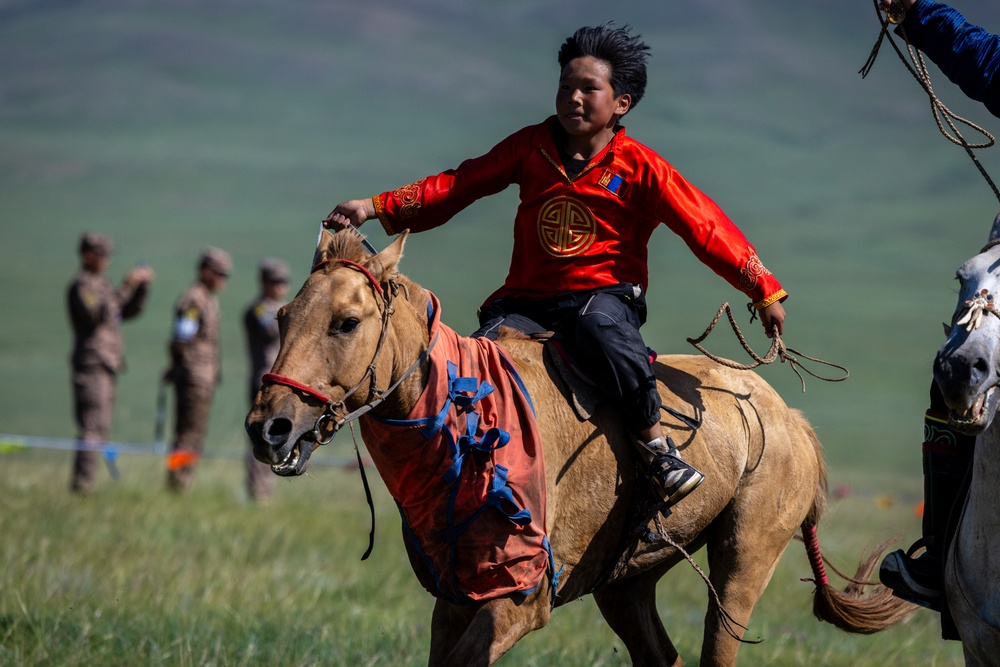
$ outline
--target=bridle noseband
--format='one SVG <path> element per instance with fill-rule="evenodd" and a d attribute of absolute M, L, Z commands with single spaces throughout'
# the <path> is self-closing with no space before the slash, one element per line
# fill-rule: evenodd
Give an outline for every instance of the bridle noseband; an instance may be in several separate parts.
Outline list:
<path fill-rule="evenodd" d="M 333 258 L 316 263 L 312 268 L 311 274 L 330 264 L 341 264 L 363 274 L 368 280 L 375 294 L 381 298 L 381 329 L 379 339 L 372 360 L 360 380 L 337 401 L 317 390 L 290 377 L 274 373 L 267 373 L 262 376 L 262 385 L 273 384 L 282 385 L 301 392 L 318 400 L 325 404 L 323 413 L 317 418 L 310 435 L 317 445 L 328 445 L 342 427 L 374 409 L 381 403 L 406 379 L 414 372 L 429 355 L 437 339 L 436 334 L 426 348 L 396 382 L 384 390 L 379 389 L 376 377 L 376 366 L 386 339 L 393 310 L 393 301 L 398 291 L 398 283 L 389 280 L 385 289 L 365 266 L 357 262 L 340 258 Z M 345 401 L 357 391 L 369 377 L 371 386 L 369 401 L 353 411 L 347 412 Z M 332 432 L 329 438 L 323 439 L 322 432 L 327 425 L 332 425 Z"/>

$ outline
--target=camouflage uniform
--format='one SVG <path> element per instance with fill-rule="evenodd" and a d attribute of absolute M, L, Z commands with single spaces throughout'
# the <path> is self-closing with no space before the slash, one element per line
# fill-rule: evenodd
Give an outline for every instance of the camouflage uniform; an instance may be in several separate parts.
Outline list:
<path fill-rule="evenodd" d="M 202 452 L 215 388 L 221 378 L 219 345 L 220 313 L 216 296 L 203 280 L 199 280 L 176 301 L 170 352 L 173 363 L 166 377 L 175 387 L 175 433 L 172 449 L 174 455 L 168 464 L 167 485 L 170 490 L 180 492 L 188 490 L 192 484 L 196 459 Z M 231 261 L 228 254 L 215 248 L 208 248 L 201 256 L 199 271 L 207 268 L 224 277 L 231 271 Z M 191 454 L 192 460 L 175 459 L 178 454 Z"/>
<path fill-rule="evenodd" d="M 107 441 L 110 432 L 115 395 L 117 374 L 124 370 L 124 341 L 120 325 L 122 320 L 136 317 L 142 311 L 148 290 L 147 283 L 125 285 L 116 289 L 103 275 L 84 268 L 76 275 L 67 292 L 68 310 L 74 336 L 71 364 L 75 420 L 77 424 L 78 449 L 75 454 L 70 485 L 73 492 L 87 493 L 92 491 L 99 458 L 98 448 Z M 107 237 L 97 234 L 84 234 L 80 244 L 81 254 L 90 250 L 105 257 L 112 252 L 112 243 Z"/>
<path fill-rule="evenodd" d="M 243 320 L 250 365 L 249 386 L 249 398 L 251 407 L 261 386 L 261 375 L 270 371 L 277 356 L 280 344 L 277 312 L 284 302 L 265 296 L 264 283 L 287 283 L 289 275 L 286 265 L 278 260 L 265 259 L 260 264 L 260 275 L 263 291 L 245 310 Z M 267 465 L 254 458 L 251 444 L 246 451 L 246 484 L 249 497 L 254 500 L 264 500 L 272 494 L 275 482 L 275 476 Z"/>

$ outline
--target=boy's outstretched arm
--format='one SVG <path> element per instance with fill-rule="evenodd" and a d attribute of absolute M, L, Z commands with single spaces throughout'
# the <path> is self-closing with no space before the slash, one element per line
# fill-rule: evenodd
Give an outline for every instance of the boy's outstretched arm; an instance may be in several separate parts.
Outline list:
<path fill-rule="evenodd" d="M 323 221 L 323 226 L 329 229 L 340 230 L 352 225 L 356 228 L 361 226 L 366 220 L 376 217 L 376 211 L 371 198 L 346 201 L 337 205 L 334 209 Z"/>
<path fill-rule="evenodd" d="M 766 333 L 769 338 L 773 337 L 773 332 L 776 327 L 779 335 L 783 334 L 783 324 L 785 317 L 785 311 L 780 301 L 777 301 L 769 305 L 759 311 L 759 316 Z"/>

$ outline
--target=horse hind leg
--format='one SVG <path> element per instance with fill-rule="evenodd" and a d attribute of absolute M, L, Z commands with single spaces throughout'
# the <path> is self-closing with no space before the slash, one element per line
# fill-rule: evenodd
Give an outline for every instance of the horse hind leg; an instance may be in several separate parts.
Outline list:
<path fill-rule="evenodd" d="M 607 585 L 594 593 L 594 598 L 605 620 L 624 644 L 635 667 L 649 666 L 682 667 L 683 662 L 665 630 L 656 607 L 656 584 L 663 572 L 651 570 Z"/>
<path fill-rule="evenodd" d="M 784 551 L 795 533 L 792 522 L 777 520 L 778 512 L 761 512 L 757 515 L 771 520 L 740 518 L 730 510 L 721 516 L 707 544 L 710 582 L 714 591 L 710 596 L 706 616 L 700 666 L 734 666 L 744 632 L 755 606 L 763 594 Z"/>

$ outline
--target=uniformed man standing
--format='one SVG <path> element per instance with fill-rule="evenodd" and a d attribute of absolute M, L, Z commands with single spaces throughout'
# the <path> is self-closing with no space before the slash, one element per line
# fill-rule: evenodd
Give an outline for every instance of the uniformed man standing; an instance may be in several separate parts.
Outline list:
<path fill-rule="evenodd" d="M 117 375 L 124 370 L 124 341 L 120 325 L 122 320 L 136 317 L 142 311 L 153 274 L 148 266 L 135 267 L 126 274 L 120 287 L 116 289 L 104 276 L 113 248 L 111 239 L 103 234 L 85 233 L 81 238 L 79 246 L 81 268 L 68 289 L 68 307 L 74 338 L 71 360 L 73 394 L 78 443 L 72 470 L 70 490 L 77 493 L 89 493 L 93 491 L 100 446 L 107 441 L 111 426 Z"/>
<path fill-rule="evenodd" d="M 261 386 L 261 376 L 271 370 L 279 350 L 279 332 L 276 312 L 283 304 L 288 288 L 289 272 L 285 263 L 274 259 L 263 259 L 259 267 L 260 294 L 245 310 L 243 320 L 250 365 L 249 386 L 249 398 L 251 406 Z M 248 496 L 255 501 L 267 500 L 273 492 L 275 477 L 268 466 L 255 459 L 251 445 L 246 453 L 246 481 Z"/>
<path fill-rule="evenodd" d="M 220 379 L 220 358 L 219 349 L 220 313 L 216 294 L 224 288 L 233 266 L 229 254 L 217 248 L 209 247 L 201 254 L 197 268 L 197 281 L 176 302 L 172 333 L 169 350 L 172 365 L 164 378 L 173 383 L 175 390 L 175 435 L 168 464 L 167 485 L 169 490 L 180 493 L 188 490 L 192 484 L 195 465 L 202 452 L 215 388 Z"/>

